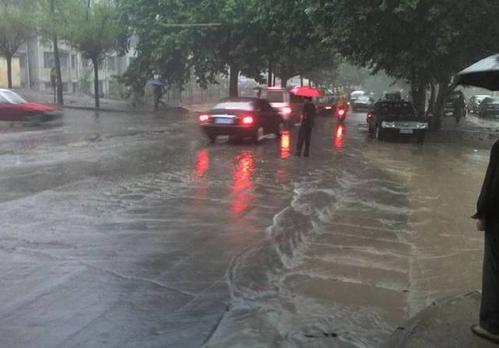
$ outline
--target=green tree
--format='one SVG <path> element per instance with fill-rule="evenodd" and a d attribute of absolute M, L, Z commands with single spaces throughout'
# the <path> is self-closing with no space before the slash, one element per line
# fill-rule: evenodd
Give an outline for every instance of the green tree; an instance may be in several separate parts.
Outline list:
<path fill-rule="evenodd" d="M 78 0 L 38 0 L 38 24 L 39 31 L 43 37 L 51 41 L 52 43 L 54 58 L 56 83 L 57 99 L 58 104 L 64 104 L 63 95 L 63 89 L 61 69 L 59 49 L 59 40 L 68 38 L 68 33 L 72 30 L 67 30 L 73 23 L 72 19 L 78 4 Z"/>
<path fill-rule="evenodd" d="M 35 27 L 32 11 L 29 0 L 0 0 L 0 55 L 6 59 L 7 65 L 7 71 L 8 87 L 12 89 L 12 59 L 22 44 L 26 43 L 33 34 Z"/>
<path fill-rule="evenodd" d="M 94 77 L 94 90 L 95 104 L 96 108 L 100 108 L 99 73 L 99 66 L 103 59 L 109 54 L 113 52 L 117 52 L 122 53 L 127 47 L 127 31 L 118 18 L 115 4 L 111 0 L 105 3 L 99 2 L 93 4 L 89 1 L 86 5 L 78 1 L 79 6 L 75 8 L 68 40 L 82 53 L 83 57 L 88 59 L 93 63 Z"/>
<path fill-rule="evenodd" d="M 316 21 L 316 32 L 324 34 L 324 40 L 336 47 L 340 53 L 356 64 L 369 67 L 374 71 L 384 70 L 391 76 L 408 81 L 412 87 L 412 94 L 418 109 L 423 110 L 427 87 L 435 84 L 439 90 L 435 106 L 439 114 L 448 89 L 451 76 L 468 64 L 498 49 L 495 37 L 499 33 L 496 19 L 499 14 L 499 5 L 491 0 L 480 0 L 473 2 L 457 2 L 449 0 L 436 1 L 426 0 L 381 1 L 361 0 L 353 2 L 346 0 L 310 0 L 307 12 Z"/>

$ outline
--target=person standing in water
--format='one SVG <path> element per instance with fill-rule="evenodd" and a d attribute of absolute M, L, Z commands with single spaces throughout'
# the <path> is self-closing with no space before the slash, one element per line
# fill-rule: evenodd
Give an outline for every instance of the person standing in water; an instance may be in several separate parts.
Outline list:
<path fill-rule="evenodd" d="M 312 97 L 305 97 L 306 101 L 303 107 L 302 117 L 300 126 L 297 146 L 295 154 L 297 156 L 301 156 L 302 150 L 305 144 L 304 156 L 307 157 L 309 156 L 312 131 L 314 125 L 314 121 L 316 114 L 316 110 L 315 106 L 312 102 Z"/>

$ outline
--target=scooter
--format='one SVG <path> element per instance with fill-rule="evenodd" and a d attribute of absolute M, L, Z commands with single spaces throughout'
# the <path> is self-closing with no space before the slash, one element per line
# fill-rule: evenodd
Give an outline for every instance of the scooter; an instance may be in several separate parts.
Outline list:
<path fill-rule="evenodd" d="M 345 108 L 343 107 L 338 107 L 336 110 L 336 117 L 339 122 L 344 122 L 346 118 L 347 114 L 347 112 Z"/>

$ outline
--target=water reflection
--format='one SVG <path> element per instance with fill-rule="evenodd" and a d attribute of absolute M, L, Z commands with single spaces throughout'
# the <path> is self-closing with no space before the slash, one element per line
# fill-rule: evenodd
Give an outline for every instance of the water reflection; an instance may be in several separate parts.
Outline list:
<path fill-rule="evenodd" d="M 281 140 L 280 147 L 281 145 L 280 154 L 281 159 L 287 159 L 289 158 L 291 154 L 290 141 L 290 132 L 288 131 L 283 131 L 281 136 Z"/>
<path fill-rule="evenodd" d="M 204 177 L 204 176 L 208 170 L 210 165 L 210 162 L 209 153 L 207 149 L 201 149 L 203 150 L 199 150 L 196 157 L 196 161 L 195 176 L 199 178 Z"/>
<path fill-rule="evenodd" d="M 231 208 L 233 212 L 242 213 L 246 211 L 253 199 L 253 176 L 255 168 L 254 167 L 254 155 L 249 151 L 244 151 L 235 157 L 234 179 L 232 189 L 232 201 Z"/>
<path fill-rule="evenodd" d="M 342 124 L 338 124 L 335 130 L 334 138 L 334 147 L 338 150 L 342 151 L 344 148 L 344 139 L 346 131 L 346 129 L 344 125 Z"/>

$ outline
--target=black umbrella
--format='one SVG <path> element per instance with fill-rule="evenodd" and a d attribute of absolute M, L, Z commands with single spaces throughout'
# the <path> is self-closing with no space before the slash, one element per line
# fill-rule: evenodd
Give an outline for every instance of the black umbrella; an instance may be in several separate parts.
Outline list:
<path fill-rule="evenodd" d="M 457 85 L 464 85 L 480 87 L 495 91 L 499 90 L 499 54 L 496 54 L 481 60 L 458 73 L 455 77 L 454 84 Z"/>

